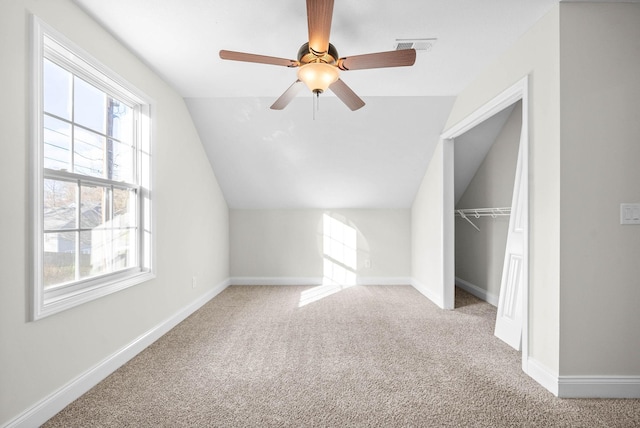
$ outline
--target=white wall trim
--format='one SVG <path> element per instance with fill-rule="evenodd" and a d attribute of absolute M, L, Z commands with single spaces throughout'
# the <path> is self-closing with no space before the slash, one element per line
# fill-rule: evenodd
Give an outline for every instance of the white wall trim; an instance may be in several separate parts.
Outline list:
<path fill-rule="evenodd" d="M 499 112 L 523 98 L 523 94 L 527 92 L 528 88 L 528 76 L 525 77 L 516 82 L 510 87 L 506 89 L 491 100 L 476 110 L 468 116 L 442 133 L 440 139 L 454 139 L 477 126 Z"/>
<path fill-rule="evenodd" d="M 442 204 L 443 210 L 441 219 L 442 223 L 441 230 L 442 266 L 442 308 L 447 309 L 455 309 L 455 219 L 454 215 L 455 201 L 455 162 L 454 139 L 442 139 L 443 166 L 442 187 Z"/>
<path fill-rule="evenodd" d="M 558 396 L 558 376 L 552 373 L 551 370 L 542 364 L 531 358 L 528 358 L 527 367 L 528 371 L 526 373 L 537 382 L 542 386 L 552 393 L 553 395 Z"/>
<path fill-rule="evenodd" d="M 231 277 L 231 285 L 238 286 L 258 286 L 262 285 L 269 286 L 294 286 L 298 285 L 307 286 L 317 286 L 323 284 L 323 277 Z M 357 285 L 411 285 L 413 280 L 409 277 L 357 277 L 356 281 Z"/>
<path fill-rule="evenodd" d="M 489 292 L 478 286 L 474 284 L 457 277 L 455 277 L 455 284 L 460 288 L 479 298 L 496 307 L 498 304 L 499 296 Z"/>
<path fill-rule="evenodd" d="M 558 382 L 558 396 L 562 398 L 640 398 L 640 376 L 560 376 Z"/>
<path fill-rule="evenodd" d="M 411 285 L 413 280 L 409 277 L 357 277 L 357 285 L 364 285 L 368 286 L 375 285 Z"/>
<path fill-rule="evenodd" d="M 443 296 L 437 294 L 432 291 L 425 285 L 419 281 L 412 277 L 411 281 L 411 285 L 419 292 L 435 304 L 442 309 L 446 309 L 444 306 Z"/>
<path fill-rule="evenodd" d="M 315 286 L 322 285 L 323 281 L 322 277 L 231 277 L 231 285 L 241 285 L 253 286 L 257 285 L 274 286 L 293 286 L 297 285 L 310 286 Z"/>
<path fill-rule="evenodd" d="M 564 398 L 600 398 L 604 399 L 625 398 L 636 399 L 640 398 L 640 376 L 602 376 L 598 375 L 584 376 L 559 376 L 551 372 L 551 370 L 532 358 L 528 358 L 528 370 L 527 374 L 557 397 Z"/>
<path fill-rule="evenodd" d="M 231 284 L 228 278 L 208 291 L 164 321 L 146 332 L 119 350 L 35 404 L 12 420 L 3 427 L 10 428 L 40 426 L 56 414 L 134 357 L 224 290 Z"/>

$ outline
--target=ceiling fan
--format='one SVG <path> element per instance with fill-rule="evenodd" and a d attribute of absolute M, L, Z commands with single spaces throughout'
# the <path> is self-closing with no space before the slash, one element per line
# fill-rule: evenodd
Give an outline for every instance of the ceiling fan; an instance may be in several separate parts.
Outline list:
<path fill-rule="evenodd" d="M 293 68 L 298 67 L 297 80 L 276 100 L 271 109 L 282 110 L 289 104 L 305 84 L 317 96 L 329 89 L 352 110 L 357 110 L 365 105 L 364 101 L 349 88 L 339 76 L 340 71 L 356 70 L 389 67 L 410 66 L 415 63 L 416 53 L 415 49 L 408 49 L 366 54 L 340 58 L 336 49 L 329 41 L 334 0 L 306 0 L 309 41 L 303 44 L 299 50 L 296 60 L 231 51 L 221 50 L 219 54 L 222 59 L 284 66 Z"/>

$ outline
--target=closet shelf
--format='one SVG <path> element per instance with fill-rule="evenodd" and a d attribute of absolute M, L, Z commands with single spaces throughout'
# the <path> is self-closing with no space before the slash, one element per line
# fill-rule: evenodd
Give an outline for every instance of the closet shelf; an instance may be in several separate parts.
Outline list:
<path fill-rule="evenodd" d="M 462 218 L 468 222 L 478 231 L 481 230 L 471 221 L 469 217 L 477 218 L 491 216 L 492 218 L 496 218 L 500 216 L 509 216 L 511 213 L 511 207 L 501 207 L 499 208 L 475 208 L 459 209 L 455 209 L 455 215 Z"/>

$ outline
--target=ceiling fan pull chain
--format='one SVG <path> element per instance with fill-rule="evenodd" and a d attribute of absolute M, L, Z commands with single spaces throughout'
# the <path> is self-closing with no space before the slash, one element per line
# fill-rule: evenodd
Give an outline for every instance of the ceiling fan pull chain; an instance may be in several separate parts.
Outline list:
<path fill-rule="evenodd" d="M 314 98 L 313 96 L 313 120 L 317 119 L 316 118 L 316 111 L 319 111 L 319 98 L 320 92 L 314 92 L 315 96 Z"/>

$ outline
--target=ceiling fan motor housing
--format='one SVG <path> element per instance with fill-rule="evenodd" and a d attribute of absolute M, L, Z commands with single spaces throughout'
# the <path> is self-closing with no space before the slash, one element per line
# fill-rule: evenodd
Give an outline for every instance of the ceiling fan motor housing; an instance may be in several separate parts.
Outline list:
<path fill-rule="evenodd" d="M 308 42 L 302 45 L 299 50 L 297 56 L 298 60 L 302 65 L 307 64 L 315 62 L 320 62 L 332 65 L 336 65 L 336 63 L 339 57 L 338 53 L 335 47 L 330 43 L 329 43 L 327 52 L 321 53 L 314 52 L 309 46 Z"/>

